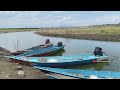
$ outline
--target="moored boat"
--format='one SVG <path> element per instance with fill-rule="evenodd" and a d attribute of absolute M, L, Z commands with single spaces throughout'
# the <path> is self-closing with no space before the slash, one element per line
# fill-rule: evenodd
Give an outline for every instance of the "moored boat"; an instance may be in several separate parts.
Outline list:
<path fill-rule="evenodd" d="M 28 52 L 18 55 L 16 56 L 25 56 L 30 57 L 30 56 L 34 57 L 43 56 L 48 56 L 60 51 L 64 49 L 65 45 L 59 46 L 56 45 L 52 46 L 45 48 L 37 50 L 35 50 Z"/>
<path fill-rule="evenodd" d="M 17 49 L 17 51 L 15 52 L 11 52 L 11 54 L 16 55 L 22 54 L 26 52 L 35 51 L 33 50 L 38 50 L 49 47 L 53 46 L 53 42 L 52 44 L 49 39 L 46 39 L 45 44 L 38 45 L 31 48 L 25 49 L 26 50 L 21 50 L 21 51 Z M 62 42 L 58 42 L 59 45 L 63 45 L 62 44 Z M 17 45 L 18 47 L 18 43 L 17 41 Z M 60 43 L 61 44 L 59 44 L 59 43 Z"/>
<path fill-rule="evenodd" d="M 29 63 L 36 66 L 52 67 L 58 67 L 67 66 L 76 65 L 85 64 L 96 63 L 98 58 L 98 56 L 96 56 L 92 54 L 74 54 L 70 55 L 56 56 L 51 56 L 37 57 L 33 57 L 19 56 L 5 56 L 15 62 L 19 63 L 22 62 L 21 64 L 25 64 L 25 63 L 29 65 Z M 100 57 L 102 61 L 102 57 L 108 57 L 106 56 L 99 56 L 99 59 Z"/>
<path fill-rule="evenodd" d="M 24 54 L 22 53 L 29 52 L 35 50 L 39 50 L 44 48 L 48 48 L 43 46 L 45 45 L 38 45 L 24 50 L 19 50 L 15 52 L 11 52 L 11 54 L 16 56 L 17 55 Z M 51 46 L 53 46 L 52 44 Z M 50 47 L 49 45 L 48 47 Z"/>
<path fill-rule="evenodd" d="M 43 67 L 37 66 L 35 66 L 33 67 L 41 70 L 50 72 L 62 75 L 63 76 L 64 76 L 68 77 L 66 76 L 80 79 L 120 79 L 120 72 L 114 71 L 103 71 L 89 70 L 81 70 L 69 69 L 57 68 Z M 63 77 L 61 78 L 62 79 L 63 79 Z M 66 79 L 68 78 L 64 78 L 65 79 Z M 53 77 L 55 77 L 54 75 Z"/>

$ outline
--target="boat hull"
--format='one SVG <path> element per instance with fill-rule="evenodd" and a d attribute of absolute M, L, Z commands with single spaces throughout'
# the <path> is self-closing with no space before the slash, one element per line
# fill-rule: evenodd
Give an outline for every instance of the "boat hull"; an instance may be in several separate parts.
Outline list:
<path fill-rule="evenodd" d="M 58 63 L 40 63 L 36 62 L 32 65 L 36 66 L 49 67 L 65 67 L 78 65 L 82 65 L 86 64 L 95 63 L 96 61 L 96 59 L 89 59 L 91 60 L 87 60 L 77 61 L 68 62 Z"/>
<path fill-rule="evenodd" d="M 35 64 L 32 62 L 25 61 L 21 60 L 17 60 L 12 58 L 11 60 L 10 58 L 10 62 L 18 63 L 22 65 L 33 66 Z"/>
<path fill-rule="evenodd" d="M 98 63 L 100 61 L 108 61 L 108 56 L 100 56 L 102 57 L 98 57 L 97 59 Z"/>
<path fill-rule="evenodd" d="M 97 60 L 98 58 L 96 56 L 88 54 L 76 54 L 72 55 L 58 56 L 52 56 L 38 57 L 33 57 L 19 56 L 8 56 L 9 59 L 14 60 L 14 62 L 18 62 L 16 63 L 21 62 L 24 64 L 24 61 L 26 65 L 28 64 L 29 66 L 29 63 L 26 62 L 31 62 L 30 65 L 36 66 L 49 67 L 66 67 L 79 65 L 83 65 L 88 64 L 95 63 L 99 62 Z"/>
<path fill-rule="evenodd" d="M 16 56 L 17 55 L 23 54 L 24 53 L 28 51 L 26 51 L 22 50 L 24 51 L 12 52 L 11 54 Z"/>
<path fill-rule="evenodd" d="M 30 57 L 36 57 L 45 56 L 49 56 L 55 54 L 60 51 L 64 49 L 62 47 L 61 49 L 49 52 L 47 52 L 40 54 L 31 55 Z"/>
<path fill-rule="evenodd" d="M 34 57 L 45 56 L 49 56 L 54 54 L 64 49 L 65 46 L 64 45 L 62 46 L 50 46 L 46 48 L 36 50 L 30 51 L 16 56 L 21 56 Z"/>
<path fill-rule="evenodd" d="M 8 58 L 13 60 L 17 62 L 17 63 L 19 62 L 23 62 L 24 65 L 24 62 L 31 62 L 30 64 L 33 63 L 32 65 L 36 66 L 49 67 L 66 67 L 70 66 L 81 65 L 93 63 L 96 63 L 98 58 L 96 56 L 89 54 L 75 54 L 71 55 L 59 56 L 52 56 L 38 57 L 30 57 L 26 56 L 28 57 L 24 56 L 8 56 Z M 26 63 L 28 64 L 30 63 Z"/>
<path fill-rule="evenodd" d="M 37 68 L 41 70 L 50 72 L 55 73 L 62 75 L 76 78 L 87 79 L 120 79 L 120 72 L 114 71 L 103 71 L 89 70 L 81 70 L 69 69 L 57 68 L 43 67 L 36 67 L 36 66 L 33 68 Z"/>
<path fill-rule="evenodd" d="M 28 48 L 28 49 L 15 52 L 12 52 L 11 54 L 16 56 L 17 55 L 23 54 L 24 53 L 29 52 L 33 50 L 39 50 L 44 48 L 48 48 L 47 47 L 43 47 L 43 45 L 39 45 L 31 48 Z M 51 46 L 47 46 L 49 47 L 53 46 L 52 44 Z"/>
<path fill-rule="evenodd" d="M 35 66 L 48 67 L 65 67 L 79 65 L 83 65 L 93 63 L 97 62 L 96 61 L 96 59 L 84 60 L 79 61 L 65 62 L 61 63 L 63 62 L 59 63 L 61 62 L 55 63 L 48 63 L 42 62 L 44 63 L 38 62 L 32 62 L 20 60 L 15 59 L 11 58 L 11 60 L 10 58 L 11 62 L 19 63 L 20 64 L 30 66 Z"/>

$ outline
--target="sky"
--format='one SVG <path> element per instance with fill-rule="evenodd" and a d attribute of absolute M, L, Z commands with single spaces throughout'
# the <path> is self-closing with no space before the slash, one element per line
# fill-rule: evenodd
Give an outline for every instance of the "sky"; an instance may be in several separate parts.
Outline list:
<path fill-rule="evenodd" d="M 93 25 L 110 24 L 115 24 L 120 23 L 120 11 L 0 11 L 0 28 L 34 28 L 49 27 L 53 27 L 70 26 L 70 27 L 73 26 L 75 27 L 80 26 L 86 26 Z"/>

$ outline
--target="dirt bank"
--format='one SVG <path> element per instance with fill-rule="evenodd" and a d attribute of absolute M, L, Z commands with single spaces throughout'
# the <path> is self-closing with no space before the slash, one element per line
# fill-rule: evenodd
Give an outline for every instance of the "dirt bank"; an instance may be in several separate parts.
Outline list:
<path fill-rule="evenodd" d="M 21 65 L 17 63 L 9 62 L 11 61 L 3 56 L 8 55 L 10 55 L 10 52 L 9 51 L 5 49 L 0 47 L 0 79 L 49 79 L 43 72 L 39 70 L 32 67 L 28 66 Z M 22 77 L 18 75 L 18 69 L 17 68 L 18 66 L 22 66 L 22 70 L 24 71 L 24 76 L 22 76 Z"/>
<path fill-rule="evenodd" d="M 91 33 L 85 34 L 87 33 L 82 33 L 68 32 L 62 32 L 62 30 L 57 30 L 53 31 L 52 29 L 52 31 L 48 30 L 42 30 L 38 32 L 34 32 L 37 34 L 46 36 L 59 37 L 69 38 L 78 39 L 92 40 L 107 41 L 120 41 L 120 34 L 110 34 L 112 35 L 104 34 L 99 34 Z"/>

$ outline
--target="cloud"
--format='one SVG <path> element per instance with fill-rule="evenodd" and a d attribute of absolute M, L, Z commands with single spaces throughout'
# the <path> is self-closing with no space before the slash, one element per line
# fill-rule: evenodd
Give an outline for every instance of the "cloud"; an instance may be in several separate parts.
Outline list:
<path fill-rule="evenodd" d="M 56 17 L 57 21 L 55 22 L 59 23 L 66 22 L 73 19 L 71 18 L 73 17 L 67 16 L 58 16 Z"/>
<path fill-rule="evenodd" d="M 11 11 L 0 11 L 0 19 L 3 18 L 8 18 L 16 16 L 18 13 L 19 12 Z"/>
<path fill-rule="evenodd" d="M 71 14 L 63 15 L 65 14 L 59 15 L 59 14 L 57 15 L 51 14 L 51 12 L 54 13 L 52 12 L 57 13 L 61 13 L 61 11 L 47 11 L 49 12 L 45 11 L 46 12 L 38 11 L 17 11 L 13 12 L 15 11 L 11 12 L 12 11 L 8 12 L 0 12 L 0 15 L 2 14 L 6 14 L 6 18 L 3 19 L 5 20 L 0 20 L 0 22 L 1 26 L 5 26 L 6 24 L 6 27 L 48 27 L 46 26 L 51 27 L 64 25 L 71 26 L 75 26 L 79 25 L 77 26 L 83 25 L 82 23 L 84 22 L 85 25 L 85 21 L 80 20 L 76 17 L 74 16 L 75 14 L 72 16 Z M 2 18 L 2 16 L 0 16 L 0 17 Z M 79 17 L 78 13 L 77 14 Z"/>
<path fill-rule="evenodd" d="M 119 12 L 112 14 L 114 13 L 109 12 L 109 14 L 107 13 L 103 13 L 106 11 L 0 11 L 0 27 L 4 26 L 5 27 L 48 27 L 46 26 L 51 27 L 63 25 L 64 27 L 64 25 L 77 26 L 83 26 L 97 24 L 112 23 L 119 22 L 120 20 L 120 14 Z M 91 12 L 93 13 L 90 13 Z M 95 13 L 97 14 L 94 14 Z"/>
<path fill-rule="evenodd" d="M 57 13 L 57 14 L 65 12 L 66 11 L 52 11 L 53 13 Z"/>
<path fill-rule="evenodd" d="M 96 18 L 96 21 L 99 22 L 112 22 L 119 21 L 120 19 L 120 15 L 114 15 L 112 16 L 107 16 Z"/>
<path fill-rule="evenodd" d="M 11 27 L 35 27 L 50 26 L 56 26 L 65 25 L 63 24 L 68 25 L 72 25 L 72 26 L 76 25 L 80 25 L 82 24 L 82 20 L 79 21 L 79 19 L 77 17 L 81 16 L 80 15 L 78 11 L 77 13 L 76 11 L 74 15 L 74 12 L 72 11 L 73 12 L 58 11 L 1 11 L 0 14 L 0 23 L 2 26 Z M 55 13 L 61 13 L 63 14 L 53 14 Z M 79 16 L 75 17 L 77 16 L 73 16 L 76 15 L 76 13 L 78 14 L 77 15 Z M 64 13 L 65 12 L 65 15 Z M 3 18 L 4 17 L 6 18 Z"/>
<path fill-rule="evenodd" d="M 41 13 L 41 11 L 0 11 L 0 18 L 4 18 L 5 16 L 5 18 L 9 17 L 7 18 L 12 17 L 19 16 L 23 16 L 27 15 L 28 16 L 37 15 Z"/>
<path fill-rule="evenodd" d="M 96 13 L 105 13 L 107 11 L 90 11 L 90 12 L 98 14 Z"/>

